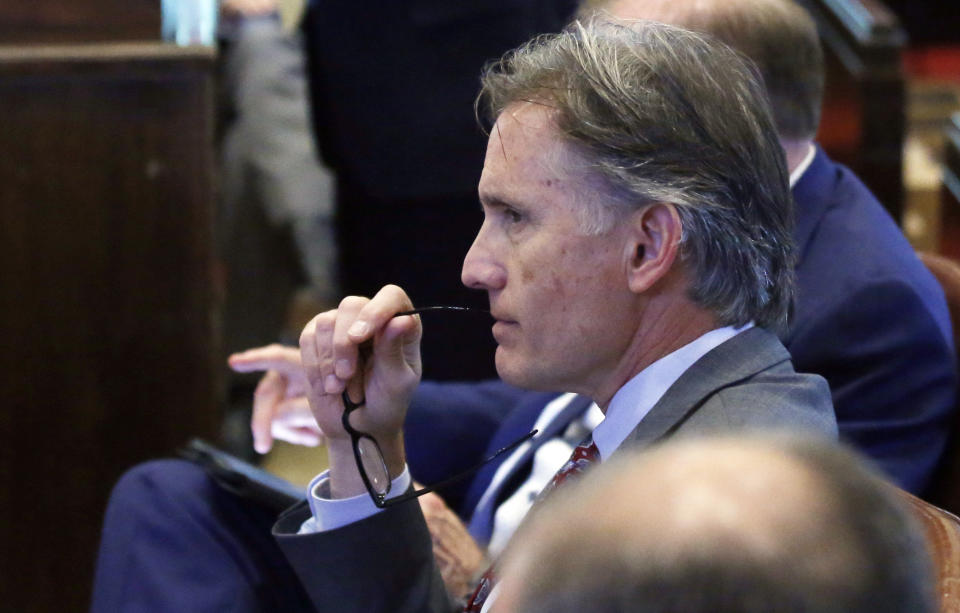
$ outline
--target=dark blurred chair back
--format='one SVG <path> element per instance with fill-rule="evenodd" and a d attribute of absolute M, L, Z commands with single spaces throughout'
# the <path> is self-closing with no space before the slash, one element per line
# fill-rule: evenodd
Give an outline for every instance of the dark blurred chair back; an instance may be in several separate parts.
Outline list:
<path fill-rule="evenodd" d="M 952 513 L 960 513 L 960 411 L 954 409 L 953 421 L 950 427 L 951 432 L 946 449 L 931 483 L 924 497 L 928 500 Z M 943 289 L 946 299 L 952 324 L 955 347 L 960 348 L 960 263 L 940 255 L 929 253 L 920 253 L 919 257 L 939 282 Z"/>
<path fill-rule="evenodd" d="M 934 563 L 937 575 L 936 582 L 941 613 L 960 613 L 960 518 L 940 508 L 922 500 L 902 490 L 898 490 L 902 497 L 922 525 Z"/>

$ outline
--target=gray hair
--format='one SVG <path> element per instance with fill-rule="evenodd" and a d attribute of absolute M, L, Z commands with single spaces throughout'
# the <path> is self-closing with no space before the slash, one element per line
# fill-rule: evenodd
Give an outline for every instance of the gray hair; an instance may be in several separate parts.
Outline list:
<path fill-rule="evenodd" d="M 738 53 L 723 44 L 679 28 L 653 22 L 610 23 L 594 19 L 575 22 L 560 34 L 544 35 L 511 52 L 485 70 L 478 105 L 484 104 L 492 119 L 513 103 L 529 100 L 550 107 L 556 128 L 607 185 L 609 197 L 583 210 L 598 221 L 584 230 L 605 231 L 626 213 L 656 202 L 675 205 L 683 226 L 681 258 L 692 274 L 690 299 L 713 312 L 722 325 L 742 325 L 750 321 L 780 332 L 787 326 L 793 295 L 792 203 L 785 164 L 764 92 L 751 68 Z"/>

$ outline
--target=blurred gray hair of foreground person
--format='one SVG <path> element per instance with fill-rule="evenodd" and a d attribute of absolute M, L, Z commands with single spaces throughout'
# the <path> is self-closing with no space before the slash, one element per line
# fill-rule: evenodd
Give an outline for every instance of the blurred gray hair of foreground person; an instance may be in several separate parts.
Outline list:
<path fill-rule="evenodd" d="M 531 514 L 506 553 L 501 570 L 500 596 L 494 609 L 498 612 L 557 613 L 588 611 L 595 613 L 922 613 L 936 611 L 932 564 L 920 529 L 898 498 L 895 490 L 854 453 L 823 439 L 767 437 L 717 437 L 668 442 L 650 450 L 625 454 L 598 468 L 589 478 L 561 491 Z"/>

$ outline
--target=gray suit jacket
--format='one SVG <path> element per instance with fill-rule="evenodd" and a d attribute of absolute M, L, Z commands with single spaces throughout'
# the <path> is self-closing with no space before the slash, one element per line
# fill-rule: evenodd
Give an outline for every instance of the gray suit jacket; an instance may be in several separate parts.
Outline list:
<path fill-rule="evenodd" d="M 702 357 L 676 381 L 627 439 L 621 448 L 646 446 L 667 436 L 692 436 L 749 429 L 787 429 L 835 437 L 837 429 L 828 386 L 820 376 L 795 373 L 786 350 L 773 334 L 755 327 L 732 338 Z M 295 534 L 310 512 L 305 502 L 283 513 L 273 530 L 276 538 L 319 611 L 409 613 L 454 611 L 457 605 L 450 602 L 432 559 L 430 535 L 417 503 L 413 502 L 393 507 L 374 516 L 333 531 L 301 536 Z"/>

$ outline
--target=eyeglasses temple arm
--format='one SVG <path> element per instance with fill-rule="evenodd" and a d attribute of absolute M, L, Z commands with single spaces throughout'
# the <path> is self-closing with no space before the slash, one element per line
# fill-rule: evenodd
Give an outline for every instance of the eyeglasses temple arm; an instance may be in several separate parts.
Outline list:
<path fill-rule="evenodd" d="M 397 499 L 405 501 L 444 488 L 457 482 L 474 473 L 491 461 L 500 456 L 515 449 L 525 442 L 529 440 L 537 434 L 539 431 L 535 429 L 530 432 L 521 438 L 500 449 L 487 458 L 471 467 L 453 476 L 432 485 L 403 496 Z"/>

